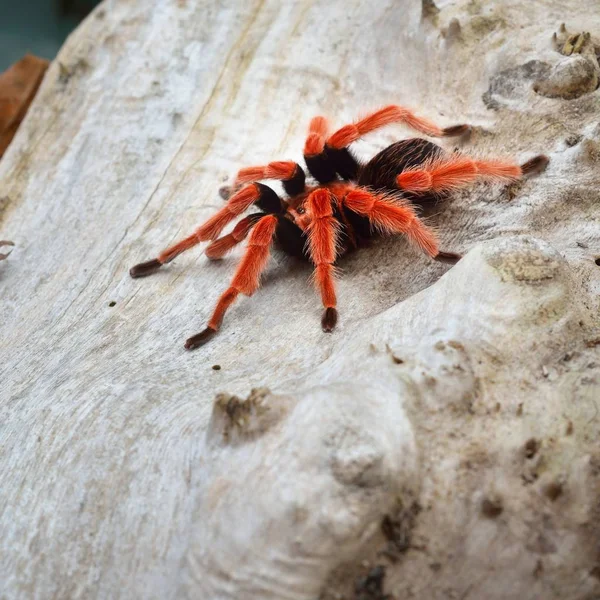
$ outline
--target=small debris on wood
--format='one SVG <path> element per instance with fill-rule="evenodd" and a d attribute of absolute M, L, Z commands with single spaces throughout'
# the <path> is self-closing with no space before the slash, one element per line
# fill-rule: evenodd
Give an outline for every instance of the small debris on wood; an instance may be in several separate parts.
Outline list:
<path fill-rule="evenodd" d="M 7 246 L 14 247 L 15 244 L 11 241 L 5 240 L 0 240 L 0 248 L 4 246 Z M 12 248 L 7 251 L 0 253 L 0 260 L 4 260 L 5 259 L 9 256 L 12 251 Z"/>
<path fill-rule="evenodd" d="M 371 570 L 367 575 L 358 579 L 355 585 L 355 600 L 392 600 L 392 596 L 383 593 L 383 584 L 385 577 L 385 567 L 381 565 L 378 565 Z"/>
<path fill-rule="evenodd" d="M 555 501 L 558 497 L 562 495 L 564 487 L 560 481 L 555 481 L 550 483 L 545 487 L 544 492 L 547 497 L 552 501 Z"/>
<path fill-rule="evenodd" d="M 446 29 L 442 30 L 442 37 L 445 38 L 448 45 L 459 39 L 460 39 L 462 30 L 460 23 L 457 18 L 453 18 Z"/>
<path fill-rule="evenodd" d="M 391 348 L 387 343 L 386 345 L 386 350 L 387 352 L 390 356 L 392 360 L 395 364 L 403 364 L 404 360 L 400 357 L 396 356 Z"/>
<path fill-rule="evenodd" d="M 525 454 L 525 458 L 530 459 L 534 458 L 538 451 L 541 445 L 539 441 L 534 438 L 530 438 L 525 444 L 524 448 Z"/>
<path fill-rule="evenodd" d="M 404 508 L 401 502 L 393 515 L 386 515 L 383 520 L 381 526 L 382 531 L 388 542 L 387 547 L 382 553 L 393 563 L 397 562 L 401 554 L 405 553 L 411 546 L 411 541 L 412 531 L 415 525 L 417 516 L 421 510 L 421 506 L 415 502 L 409 508 Z"/>
<path fill-rule="evenodd" d="M 59 70 L 59 75 L 58 79 L 59 83 L 64 86 L 77 74 L 82 73 L 89 69 L 90 66 L 88 62 L 85 58 L 79 58 L 72 63 L 67 65 L 60 62 L 58 62 Z"/>
<path fill-rule="evenodd" d="M 496 518 L 503 512 L 504 508 L 501 499 L 498 497 L 489 498 L 491 497 L 485 497 L 481 504 L 481 512 L 485 517 L 490 518 Z"/>
<path fill-rule="evenodd" d="M 422 0 L 422 18 L 433 18 L 439 14 L 440 10 L 436 5 L 433 0 Z"/>

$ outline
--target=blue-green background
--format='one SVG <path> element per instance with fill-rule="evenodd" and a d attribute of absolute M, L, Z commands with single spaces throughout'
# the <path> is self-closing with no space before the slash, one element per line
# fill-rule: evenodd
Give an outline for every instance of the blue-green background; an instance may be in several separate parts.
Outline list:
<path fill-rule="evenodd" d="M 0 0 L 0 71 L 4 71 L 9 66 L 28 52 L 47 59 L 53 59 L 67 36 L 82 18 L 86 11 L 91 9 L 100 0 Z"/>

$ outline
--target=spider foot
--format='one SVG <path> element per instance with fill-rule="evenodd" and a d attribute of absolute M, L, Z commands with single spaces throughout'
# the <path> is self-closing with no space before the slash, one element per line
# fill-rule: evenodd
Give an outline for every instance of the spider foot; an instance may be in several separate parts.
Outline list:
<path fill-rule="evenodd" d="M 130 269 L 130 276 L 133 278 L 138 278 L 147 276 L 152 274 L 156 272 L 163 264 L 158 259 L 155 259 L 142 263 L 136 265 Z"/>
<path fill-rule="evenodd" d="M 325 311 L 322 318 L 322 327 L 323 331 L 328 333 L 332 331 L 337 323 L 338 315 L 337 310 L 332 307 L 328 307 Z"/>
<path fill-rule="evenodd" d="M 538 155 L 527 161 L 521 165 L 521 169 L 524 175 L 533 174 L 539 173 L 545 170 L 549 162 L 549 158 L 544 155 Z"/>
<path fill-rule="evenodd" d="M 185 348 L 188 350 L 192 350 L 197 348 L 203 345 L 209 341 L 218 331 L 208 326 L 206 329 L 199 333 L 187 339 L 185 343 Z"/>
<path fill-rule="evenodd" d="M 471 132 L 471 126 L 467 124 L 461 124 L 459 125 L 451 126 L 443 129 L 443 137 L 456 137 L 464 135 Z"/>
<path fill-rule="evenodd" d="M 462 257 L 462 255 L 456 253 L 440 251 L 433 259 L 446 264 L 455 265 Z"/>
<path fill-rule="evenodd" d="M 231 197 L 232 193 L 232 186 L 226 185 L 220 187 L 218 191 L 219 195 L 223 200 L 227 200 Z"/>

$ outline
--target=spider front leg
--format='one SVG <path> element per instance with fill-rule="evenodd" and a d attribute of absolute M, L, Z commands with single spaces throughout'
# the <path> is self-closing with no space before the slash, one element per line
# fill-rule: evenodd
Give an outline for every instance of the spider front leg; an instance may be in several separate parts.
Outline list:
<path fill-rule="evenodd" d="M 315 267 L 315 280 L 320 292 L 325 309 L 322 319 L 322 327 L 325 332 L 331 332 L 337 323 L 338 314 L 336 308 L 337 302 L 334 279 L 334 264 L 336 259 L 339 228 L 339 224 L 333 215 L 332 197 L 328 189 L 320 188 L 310 194 L 307 200 L 307 206 L 311 221 L 307 229 L 308 237 L 308 246 L 311 260 Z"/>
<path fill-rule="evenodd" d="M 478 179 L 501 182 L 510 182 L 544 169 L 549 159 L 543 155 L 536 156 L 522 165 L 507 161 L 493 159 L 489 160 L 480 160 L 461 155 L 455 155 L 447 157 L 440 156 L 426 163 L 420 168 L 413 168 L 405 170 L 396 177 L 396 184 L 402 190 L 419 193 L 431 192 L 438 193 L 446 193 L 468 185 Z"/>
<path fill-rule="evenodd" d="M 281 208 L 281 201 L 275 192 L 265 185 L 258 183 L 254 183 L 244 187 L 231 197 L 225 206 L 203 224 L 191 235 L 160 253 L 158 257 L 149 261 L 139 264 L 130 269 L 131 278 L 145 277 L 157 271 L 162 265 L 172 261 L 178 255 L 204 241 L 214 240 L 229 223 L 249 208 L 252 204 L 256 204 L 268 213 L 279 212 Z"/>
<path fill-rule="evenodd" d="M 470 129 L 469 125 L 462 124 L 445 128 L 440 127 L 428 119 L 418 116 L 408 108 L 396 105 L 389 105 L 352 124 L 347 125 L 339 129 L 328 138 L 326 144 L 329 149 L 341 149 L 346 147 L 368 133 L 393 123 L 403 124 L 428 136 L 437 137 L 449 137 L 462 135 Z"/>
<path fill-rule="evenodd" d="M 219 299 L 206 328 L 201 332 L 187 339 L 185 343 L 185 349 L 191 350 L 200 347 L 216 334 L 227 310 L 235 300 L 239 294 L 250 296 L 259 288 L 261 275 L 265 268 L 268 261 L 271 246 L 278 222 L 278 217 L 274 215 L 265 215 L 256 223 L 250 235 L 246 251 L 235 273 L 230 285 Z"/>
<path fill-rule="evenodd" d="M 219 193 L 224 199 L 228 199 L 232 193 L 240 189 L 243 184 L 263 180 L 278 180 L 282 182 L 285 191 L 288 196 L 294 196 L 303 192 L 305 188 L 305 182 L 306 176 L 304 171 L 298 163 L 291 161 L 275 161 L 263 166 L 254 166 L 243 168 L 237 174 L 232 186 L 223 186 L 219 189 Z"/>

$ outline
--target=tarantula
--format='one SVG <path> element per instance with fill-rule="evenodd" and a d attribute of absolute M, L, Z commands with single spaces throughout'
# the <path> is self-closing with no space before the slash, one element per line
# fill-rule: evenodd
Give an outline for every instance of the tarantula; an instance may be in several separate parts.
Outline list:
<path fill-rule="evenodd" d="M 390 105 L 328 135 L 328 122 L 320 116 L 311 120 L 304 148 L 304 161 L 315 182 L 307 186 L 305 171 L 297 162 L 281 161 L 239 170 L 226 205 L 203 224 L 191 235 L 160 253 L 157 258 L 135 266 L 129 271 L 133 278 L 148 276 L 183 252 L 204 241 L 210 241 L 205 254 L 211 259 L 219 259 L 249 235 L 247 248 L 229 286 L 219 299 L 206 328 L 186 341 L 185 348 L 193 349 L 203 345 L 218 331 L 226 311 L 240 293 L 250 297 L 258 288 L 273 242 L 287 254 L 309 260 L 314 266 L 316 284 L 320 292 L 324 309 L 321 326 L 325 332 L 333 331 L 338 317 L 334 278 L 336 261 L 344 254 L 363 245 L 365 240 L 380 234 L 403 234 L 432 258 L 453 262 L 461 257 L 452 253 L 440 252 L 436 234 L 417 217 L 416 207 L 441 197 L 478 179 L 509 182 L 543 169 L 549 160 L 541 154 L 520 165 L 513 162 L 494 159 L 476 159 L 456 152 L 448 153 L 432 142 L 419 138 L 403 140 L 392 144 L 363 165 L 348 149 L 349 145 L 368 133 L 392 123 L 401 123 L 429 137 L 446 137 L 463 135 L 471 128 L 465 124 L 442 128 L 402 106 Z M 258 180 L 281 180 L 287 197 L 284 201 L 270 188 Z M 259 210 L 240 220 L 229 234 L 219 237 L 224 228 L 253 205 Z"/>

